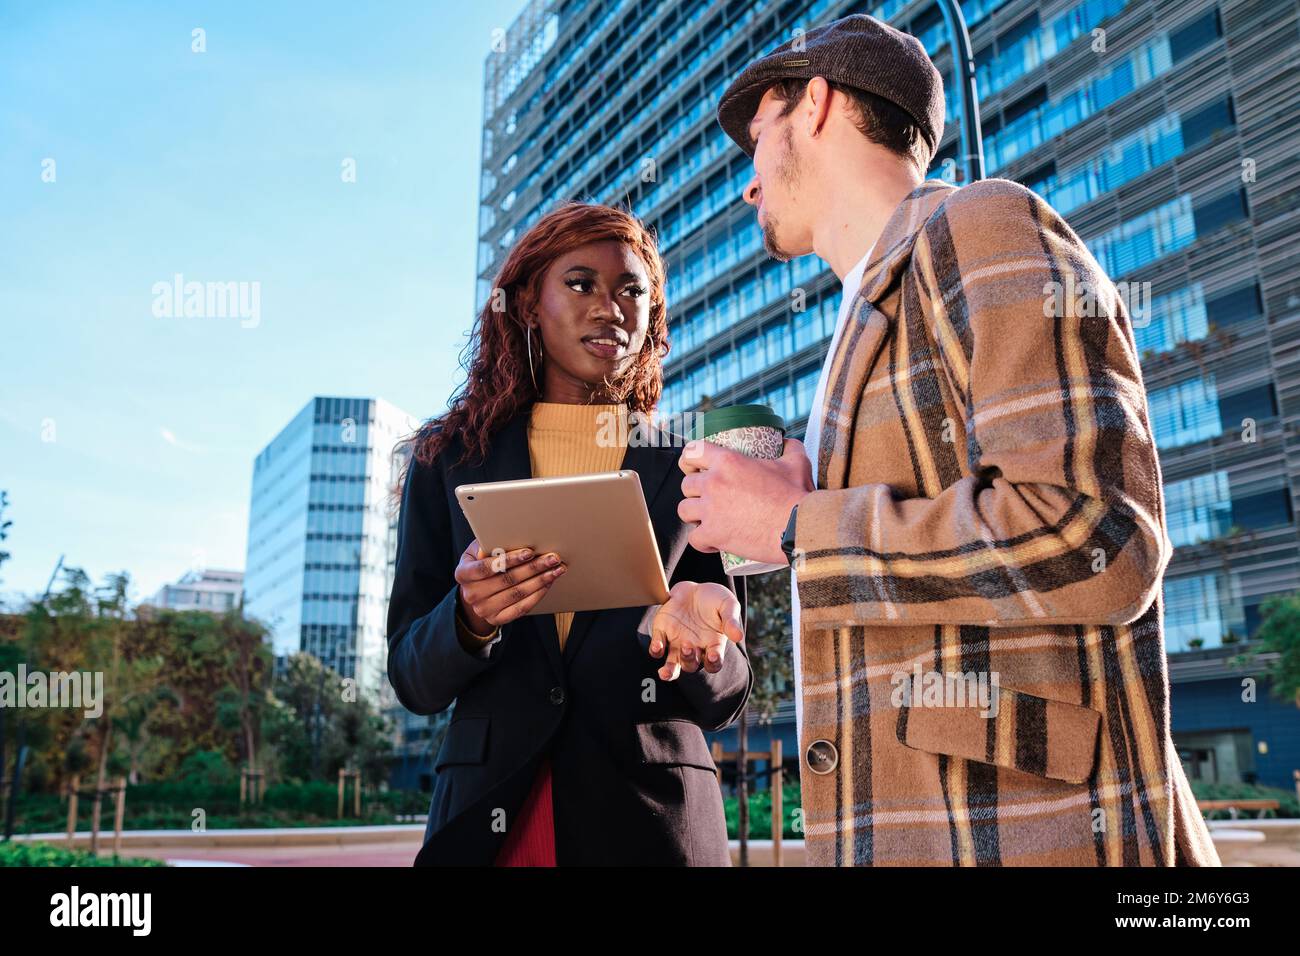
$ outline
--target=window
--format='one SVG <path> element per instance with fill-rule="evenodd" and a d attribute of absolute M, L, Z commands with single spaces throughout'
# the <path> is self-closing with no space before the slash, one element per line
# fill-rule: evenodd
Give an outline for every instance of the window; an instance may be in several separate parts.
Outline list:
<path fill-rule="evenodd" d="M 1293 518 L 1289 489 L 1282 488 L 1235 499 L 1231 503 L 1232 524 L 1247 529 L 1260 529 L 1290 524 Z"/>
<path fill-rule="evenodd" d="M 1221 131 L 1234 128 L 1234 117 L 1231 97 L 1225 97 L 1205 105 L 1194 111 L 1183 116 L 1181 123 L 1181 130 L 1185 148 L 1190 149 L 1212 138 Z"/>
<path fill-rule="evenodd" d="M 1024 175 L 1020 180 L 1028 189 L 1046 197 L 1048 190 L 1048 184 L 1056 180 L 1056 164 L 1054 160 Z"/>
<path fill-rule="evenodd" d="M 753 334 L 742 340 L 739 346 L 740 374 L 743 379 L 758 373 L 763 368 L 763 359 L 762 338 L 757 334 Z"/>
<path fill-rule="evenodd" d="M 1022 116 L 1027 114 L 1038 107 L 1047 102 L 1047 87 L 1043 85 L 1006 107 L 1003 112 L 1004 122 L 1009 125 Z"/>
<path fill-rule="evenodd" d="M 943 15 L 937 3 L 928 8 L 913 20 L 908 31 L 914 36 L 919 36 L 927 30 L 936 27 L 943 22 Z"/>
<path fill-rule="evenodd" d="M 1221 227 L 1246 218 L 1247 214 L 1245 191 L 1239 188 L 1228 193 L 1208 200 L 1203 200 L 1194 204 L 1193 212 L 1197 235 L 1207 235 Z"/>
<path fill-rule="evenodd" d="M 810 345 L 819 338 L 819 330 L 818 316 L 815 310 L 806 309 L 802 312 L 794 313 L 793 325 L 794 350 L 798 351 Z"/>
<path fill-rule="evenodd" d="M 945 162 L 950 160 L 955 162 L 958 150 L 960 140 L 958 139 L 951 143 L 936 154 L 932 162 L 929 173 L 943 172 Z"/>
<path fill-rule="evenodd" d="M 1233 591 L 1221 575 L 1211 574 L 1194 577 L 1165 578 L 1162 589 L 1165 614 L 1165 643 L 1169 652 L 1193 650 L 1197 646 L 1212 647 L 1220 645 L 1224 633 L 1231 629 L 1240 635 L 1245 632 L 1245 619 L 1238 601 L 1233 599 Z"/>
<path fill-rule="evenodd" d="M 1222 36 L 1218 10 L 1215 8 L 1170 34 L 1170 47 L 1172 59 L 1176 64 L 1201 48 Z"/>
<path fill-rule="evenodd" d="M 1240 428 L 1247 418 L 1256 420 L 1272 418 L 1278 413 L 1273 386 L 1270 382 L 1262 385 L 1221 397 L 1219 404 L 1219 414 L 1225 428 Z"/>
<path fill-rule="evenodd" d="M 1223 537 L 1230 525 L 1233 507 L 1230 497 L 1227 473 L 1222 470 L 1167 484 L 1165 488 L 1167 524 L 1170 539 L 1177 548 Z"/>
<path fill-rule="evenodd" d="M 997 37 L 997 43 L 1000 51 L 1008 50 L 1021 40 L 1039 30 L 1040 24 L 1038 13 L 1034 11 L 1031 15 L 1026 17 L 1015 25 Z"/>
<path fill-rule="evenodd" d="M 1221 411 L 1216 399 L 1215 383 L 1212 375 L 1205 379 L 1199 378 L 1190 379 L 1168 387 L 1151 391 L 1148 396 L 1151 421 L 1158 448 L 1162 450 L 1202 441 L 1221 434 L 1223 430 L 1220 417 Z"/>
<path fill-rule="evenodd" d="M 1165 352 L 1181 342 L 1201 340 L 1208 334 L 1207 311 L 1201 283 L 1193 284 L 1155 298 L 1144 316 L 1136 306 L 1131 311 L 1135 340 L 1140 355 Z"/>
<path fill-rule="evenodd" d="M 1224 327 L 1258 318 L 1264 315 L 1258 281 L 1250 284 L 1221 293 L 1209 299 L 1206 304 L 1208 319 L 1218 327 Z"/>

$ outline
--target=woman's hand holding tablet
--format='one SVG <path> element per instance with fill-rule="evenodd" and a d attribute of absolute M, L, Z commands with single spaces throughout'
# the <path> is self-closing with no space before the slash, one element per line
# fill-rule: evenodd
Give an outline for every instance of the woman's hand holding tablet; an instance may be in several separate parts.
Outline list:
<path fill-rule="evenodd" d="M 459 586 L 459 603 L 467 624 L 476 632 L 489 631 L 525 615 L 547 592 L 551 586 L 568 568 L 556 553 L 550 553 L 534 557 L 528 548 L 488 555 L 484 552 L 475 537 L 462 555 L 453 575 Z"/>

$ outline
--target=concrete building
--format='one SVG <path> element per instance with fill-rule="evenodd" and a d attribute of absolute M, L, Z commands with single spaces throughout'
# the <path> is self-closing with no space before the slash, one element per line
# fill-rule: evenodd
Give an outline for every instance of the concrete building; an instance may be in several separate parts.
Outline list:
<path fill-rule="evenodd" d="M 243 573 L 238 571 L 205 569 L 188 571 L 175 584 L 166 584 L 146 602 L 155 607 L 176 610 L 198 610 L 221 613 L 238 608 L 243 586 Z"/>

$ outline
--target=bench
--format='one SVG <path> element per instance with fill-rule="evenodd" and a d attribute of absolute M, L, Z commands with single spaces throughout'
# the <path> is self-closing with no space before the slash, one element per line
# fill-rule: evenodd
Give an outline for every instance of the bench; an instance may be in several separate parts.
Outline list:
<path fill-rule="evenodd" d="M 1280 806 L 1279 801 L 1270 799 L 1224 799 L 1222 800 L 1199 800 L 1197 804 L 1202 813 L 1208 816 L 1210 813 L 1227 811 L 1230 819 L 1238 819 L 1240 813 L 1254 811 L 1257 818 L 1262 818 L 1266 812 L 1271 812 L 1275 815 Z"/>

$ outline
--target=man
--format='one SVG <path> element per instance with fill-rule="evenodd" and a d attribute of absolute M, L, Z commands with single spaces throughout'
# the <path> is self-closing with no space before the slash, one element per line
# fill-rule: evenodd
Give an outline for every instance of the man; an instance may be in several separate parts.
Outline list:
<path fill-rule="evenodd" d="M 780 260 L 815 252 L 841 277 L 845 295 L 803 444 L 789 439 L 781 460 L 757 461 L 704 441 L 686 447 L 680 516 L 697 524 L 688 541 L 699 550 L 725 549 L 761 561 L 792 561 L 803 826 L 812 865 L 1218 865 L 1218 860 L 1171 741 L 1159 586 L 1172 549 L 1165 530 L 1161 477 L 1128 313 L 1114 286 L 1068 224 L 1037 195 L 1008 180 L 986 180 L 960 188 L 924 177 L 944 128 L 942 81 L 918 41 L 862 14 L 811 31 L 747 66 L 722 95 L 718 122 L 755 163 L 743 198 L 755 207 L 769 253 Z"/>

